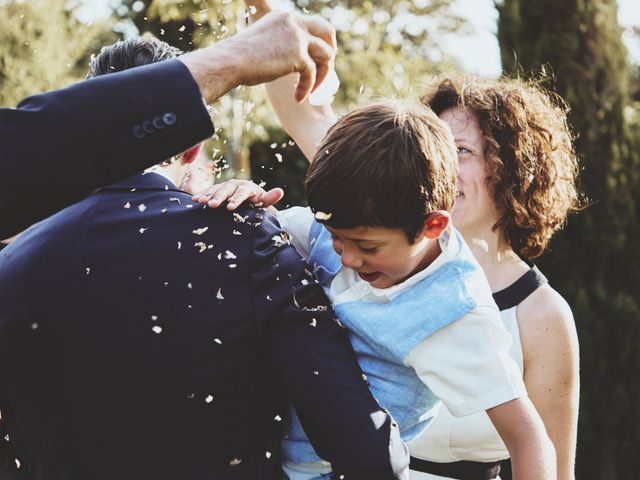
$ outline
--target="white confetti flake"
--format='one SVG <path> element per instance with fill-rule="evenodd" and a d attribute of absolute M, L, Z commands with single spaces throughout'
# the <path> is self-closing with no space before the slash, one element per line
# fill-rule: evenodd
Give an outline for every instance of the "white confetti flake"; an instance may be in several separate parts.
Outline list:
<path fill-rule="evenodd" d="M 177 30 L 180 32 L 184 32 L 186 28 L 186 27 L 187 26 L 183 25 Z"/>
<path fill-rule="evenodd" d="M 201 235 L 207 231 L 209 227 L 201 227 L 201 228 L 194 229 L 192 233 L 196 235 Z"/>
<path fill-rule="evenodd" d="M 214 397 L 212 395 L 208 395 L 205 399 L 205 402 L 209 404 L 213 401 Z"/>
<path fill-rule="evenodd" d="M 268 295 L 267 294 L 266 298 L 268 301 L 272 301 L 272 298 Z"/>
<path fill-rule="evenodd" d="M 141 203 L 138 207 L 138 209 L 140 212 L 144 212 L 147 208 L 145 204 Z"/>
<path fill-rule="evenodd" d="M 245 223 L 248 217 L 249 216 L 244 216 L 244 217 L 234 212 L 233 214 L 233 218 L 235 222 L 240 223 Z"/>
<path fill-rule="evenodd" d="M 160 334 L 162 331 L 162 327 L 155 325 L 157 326 L 152 327 L 152 331 L 157 334 Z"/>
<path fill-rule="evenodd" d="M 230 264 L 229 267 L 230 269 L 234 269 L 238 266 L 235 264 Z"/>
<path fill-rule="evenodd" d="M 177 245 L 178 250 L 182 249 L 181 248 L 181 242 L 179 241 L 178 240 Z"/>
<path fill-rule="evenodd" d="M 286 232 L 282 232 L 282 233 L 278 235 L 274 235 L 272 238 L 275 247 L 279 247 L 290 244 L 290 240 L 289 236 Z"/>
<path fill-rule="evenodd" d="M 242 233 L 241 232 L 237 230 L 233 230 L 233 235 L 242 235 Z"/>
<path fill-rule="evenodd" d="M 277 147 L 277 143 L 272 143 L 270 146 L 271 149 L 275 149 Z"/>
<path fill-rule="evenodd" d="M 217 257 L 218 260 L 221 260 L 222 258 L 222 253 L 220 252 Z"/>
<path fill-rule="evenodd" d="M 151 315 L 151 320 L 155 322 L 156 320 L 157 322 L 158 317 L 157 315 Z"/>
<path fill-rule="evenodd" d="M 279 422 L 282 421 L 282 419 L 280 415 L 276 415 L 274 418 L 274 422 L 275 421 Z"/>
<path fill-rule="evenodd" d="M 192 289 L 193 287 L 192 283 L 190 281 L 187 285 L 188 290 L 189 289 Z"/>
<path fill-rule="evenodd" d="M 193 399 L 195 398 L 195 394 L 193 393 L 189 393 L 187 396 L 188 399 Z"/>
<path fill-rule="evenodd" d="M 33 330 L 37 330 L 39 328 L 39 324 L 37 322 L 33 322 L 31 325 L 31 329 Z"/>
<path fill-rule="evenodd" d="M 315 219 L 319 221 L 327 221 L 332 217 L 332 213 L 327 213 L 320 211 L 319 211 L 315 213 Z"/>
<path fill-rule="evenodd" d="M 307 286 L 309 284 L 308 280 L 304 279 L 303 280 L 302 278 L 301 283 L 303 286 Z"/>
<path fill-rule="evenodd" d="M 199 252 L 197 253 L 201 253 L 203 252 L 207 249 L 207 245 L 203 242 L 196 242 L 194 245 L 194 246 L 199 248 Z"/>
<path fill-rule="evenodd" d="M 312 318 L 311 323 L 310 321 L 310 326 L 315 327 L 317 326 L 317 322 L 316 318 Z"/>
<path fill-rule="evenodd" d="M 214 341 L 216 343 L 220 345 L 222 344 L 222 342 L 219 338 L 215 338 Z"/>
<path fill-rule="evenodd" d="M 265 455 L 266 459 L 270 459 L 271 457 L 271 452 L 267 451 L 266 450 Z"/>
<path fill-rule="evenodd" d="M 234 466 L 239 465 L 242 461 L 241 459 L 235 458 L 229 462 L 229 465 Z M 223 2 L 224 4 L 224 1 Z"/>
<path fill-rule="evenodd" d="M 280 153 L 276 153 L 275 156 L 278 162 L 278 163 L 282 163 L 283 162 L 283 158 L 281 154 Z"/>
<path fill-rule="evenodd" d="M 4 437 L 5 441 L 9 442 L 10 441 L 10 437 L 9 434 L 5 434 Z"/>
<path fill-rule="evenodd" d="M 147 230 L 149 229 L 147 228 L 143 228 L 145 227 L 139 229 L 139 233 L 142 234 Z"/>
<path fill-rule="evenodd" d="M 164 282 L 164 285 L 165 287 L 168 286 L 169 282 Z"/>
<path fill-rule="evenodd" d="M 85 271 L 86 275 L 89 275 L 91 270 L 90 267 L 86 267 Z"/>
<path fill-rule="evenodd" d="M 167 213 L 168 209 L 167 208 L 163 208 L 161 211 L 162 215 L 163 214 Z"/>
<path fill-rule="evenodd" d="M 193 204 L 188 204 L 184 207 L 189 209 L 193 208 Z"/>
<path fill-rule="evenodd" d="M 217 292 L 216 297 L 219 300 L 224 300 L 224 297 L 221 292 L 221 288 L 219 288 Z"/>
<path fill-rule="evenodd" d="M 237 258 L 235 254 L 228 250 L 226 250 L 225 253 L 225 259 L 235 259 Z"/>
<path fill-rule="evenodd" d="M 174 202 L 178 202 L 176 203 L 181 204 L 181 202 L 179 198 L 175 197 L 171 197 L 170 199 L 169 197 L 169 201 Z"/>
<path fill-rule="evenodd" d="M 312 372 L 315 374 L 313 375 L 317 375 L 315 376 L 319 375 L 319 372 L 317 371 Z"/>
<path fill-rule="evenodd" d="M 15 462 L 16 468 L 19 469 L 21 468 L 21 463 L 19 459 L 15 458 L 14 460 Z"/>
<path fill-rule="evenodd" d="M 130 209 L 131 205 L 130 202 L 127 202 L 123 207 L 123 208 L 128 209 Z"/>

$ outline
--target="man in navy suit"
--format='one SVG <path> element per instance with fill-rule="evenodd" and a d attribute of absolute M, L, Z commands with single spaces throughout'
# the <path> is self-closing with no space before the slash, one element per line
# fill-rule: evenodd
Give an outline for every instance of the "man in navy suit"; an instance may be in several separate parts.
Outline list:
<path fill-rule="evenodd" d="M 336 33 L 327 23 L 312 17 L 303 17 L 281 12 L 233 37 L 206 48 L 191 52 L 176 60 L 160 63 L 78 83 L 64 89 L 26 98 L 15 108 L 0 108 L 0 240 L 8 238 L 34 223 L 82 198 L 97 188 L 133 174 L 157 162 L 158 158 L 168 158 L 211 136 L 214 128 L 201 100 L 211 103 L 235 86 L 263 83 L 292 72 L 300 72 L 300 80 L 296 94 L 300 101 L 324 78 L 333 59 Z"/>
<path fill-rule="evenodd" d="M 334 471 L 348 479 L 405 478 L 408 457 L 391 417 L 379 407 L 367 388 L 348 341 L 318 285 L 273 218 L 263 211 L 247 208 L 236 213 L 199 208 L 181 188 L 188 163 L 197 156 L 197 145 L 147 171 L 106 187 L 27 230 L 0 254 L 0 376 L 4 416 L 21 463 L 40 479 L 281 479 L 279 452 L 286 399 L 292 400 L 317 451 L 333 464 Z M 153 136 L 144 120 L 140 125 L 146 136 Z M 150 124 L 162 130 L 153 116 Z"/>

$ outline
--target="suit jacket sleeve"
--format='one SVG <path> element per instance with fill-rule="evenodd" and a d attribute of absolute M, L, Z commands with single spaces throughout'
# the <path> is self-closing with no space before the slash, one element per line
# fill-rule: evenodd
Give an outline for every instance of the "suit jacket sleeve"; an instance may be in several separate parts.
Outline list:
<path fill-rule="evenodd" d="M 197 84 L 184 64 L 178 60 L 171 60 L 82 81 L 64 89 L 26 98 L 14 109 L 0 108 L 0 144 L 2 148 L 0 184 L 0 240 L 9 237 L 35 222 L 77 201 L 97 188 L 133 174 L 185 150 L 213 134 L 213 126 L 202 99 Z"/>
<path fill-rule="evenodd" d="M 369 391 L 344 329 L 334 319 L 334 314 L 323 292 L 296 251 L 287 242 L 276 221 L 270 216 L 266 215 L 258 229 L 253 246 L 252 275 L 255 314 L 263 332 L 265 344 L 287 394 L 294 404 L 304 428 L 318 454 L 330 462 L 335 473 L 349 479 L 365 479 L 369 480 L 407 478 L 408 454 L 399 436 L 398 428 L 389 414 L 380 407 Z"/>

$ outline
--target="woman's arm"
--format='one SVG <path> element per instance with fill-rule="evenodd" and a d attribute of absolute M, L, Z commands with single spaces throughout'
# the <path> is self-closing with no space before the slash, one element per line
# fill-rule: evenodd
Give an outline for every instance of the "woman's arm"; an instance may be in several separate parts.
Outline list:
<path fill-rule="evenodd" d="M 545 479 L 556 480 L 556 458 L 553 446 L 546 433 L 545 427 L 528 397 L 521 397 L 489 409 L 487 413 L 506 446 L 511 457 L 513 472 L 513 478 L 517 480 L 538 480 Z"/>
<path fill-rule="evenodd" d="M 548 434 L 556 449 L 558 480 L 573 480 L 577 435 L 577 425 L 579 401 L 579 355 L 577 334 L 571 310 L 565 300 L 549 286 L 545 285 L 537 290 L 518 306 L 517 315 L 524 358 L 524 379 L 530 398 L 543 421 Z"/>
<path fill-rule="evenodd" d="M 337 118 L 330 105 L 313 106 L 308 99 L 301 103 L 297 102 L 294 95 L 299 74 L 290 74 L 266 85 L 267 95 L 284 129 L 293 139 L 307 158 L 311 162 L 315 154 L 318 145 L 332 125 L 336 122 Z M 273 9 L 270 2 L 265 0 L 244 0 L 250 11 L 256 10 L 250 17 L 250 22 L 254 22 Z M 324 40 L 335 46 L 335 37 Z"/>

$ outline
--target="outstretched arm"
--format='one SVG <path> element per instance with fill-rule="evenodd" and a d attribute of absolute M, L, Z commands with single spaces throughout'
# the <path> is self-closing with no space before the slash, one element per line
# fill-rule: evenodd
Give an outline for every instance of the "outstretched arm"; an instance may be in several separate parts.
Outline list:
<path fill-rule="evenodd" d="M 294 72 L 301 74 L 295 90 L 296 98 L 301 101 L 324 76 L 333 60 L 334 50 L 324 39 L 333 35 L 331 26 L 322 20 L 279 12 L 274 12 L 237 36 L 201 50 L 184 55 L 181 59 L 163 62 L 87 80 L 61 90 L 27 98 L 14 109 L 0 109 L 0 142 L 4 150 L 0 180 L 0 238 L 10 237 L 33 223 L 79 200 L 96 188 L 133 174 L 189 148 L 214 133 L 202 99 L 210 103 L 238 84 L 254 85 Z"/>
<path fill-rule="evenodd" d="M 308 98 L 302 102 L 298 102 L 294 96 L 298 75 L 291 74 L 268 83 L 266 89 L 269 99 L 284 129 L 293 139 L 307 158 L 311 162 L 316 153 L 317 147 L 331 126 L 336 122 L 337 118 L 330 105 L 321 105 L 315 106 L 310 103 Z M 250 17 L 250 21 L 255 22 L 272 10 L 271 3 L 267 0 L 244 0 L 250 12 L 255 11 Z M 329 36 L 325 36 L 324 40 L 336 48 L 335 31 Z"/>

